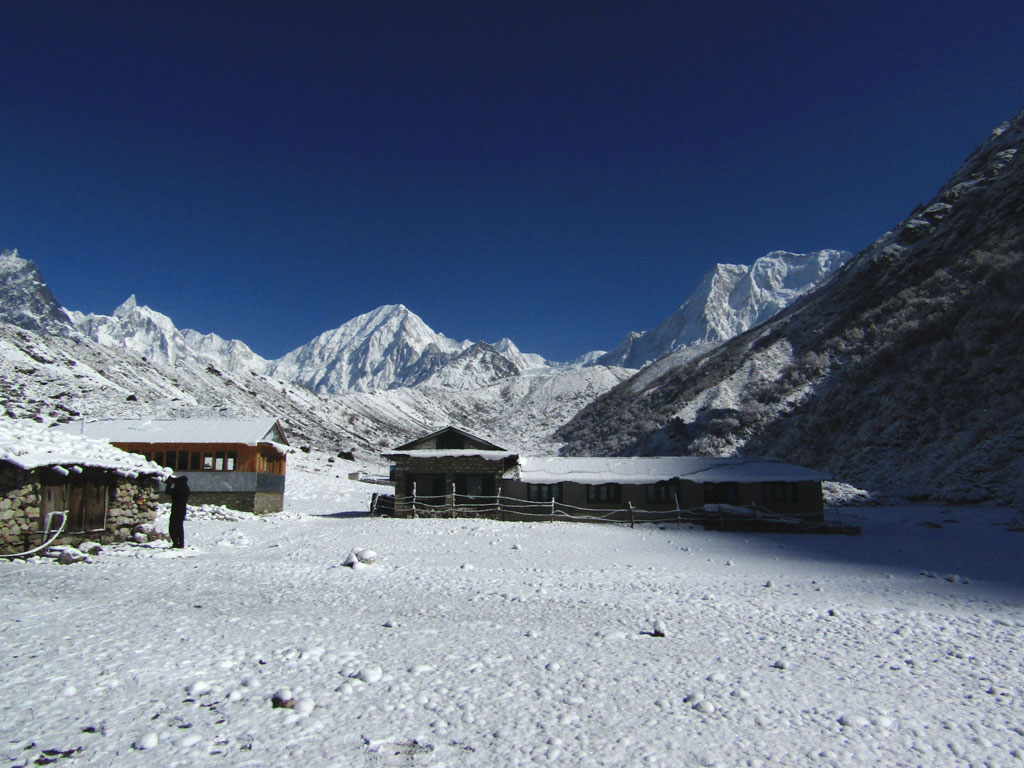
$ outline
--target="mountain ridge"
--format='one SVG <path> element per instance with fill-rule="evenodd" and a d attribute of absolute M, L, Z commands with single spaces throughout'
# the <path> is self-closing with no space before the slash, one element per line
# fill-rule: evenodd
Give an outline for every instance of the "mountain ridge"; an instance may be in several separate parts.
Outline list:
<path fill-rule="evenodd" d="M 847 251 L 826 249 L 803 254 L 775 250 L 759 258 L 750 266 L 739 264 L 719 264 L 705 275 L 701 282 L 680 307 L 653 330 L 631 333 L 612 350 L 597 358 L 596 363 L 641 369 L 652 362 L 682 348 L 721 343 L 772 317 L 797 298 L 817 286 L 853 256 Z"/>
<path fill-rule="evenodd" d="M 696 453 L 706 455 L 761 454 L 831 471 L 841 478 L 889 494 L 972 502 L 1024 504 L 1024 416 L 1020 407 L 1019 382 L 1024 375 L 1021 296 L 1024 287 L 1024 119 L 1024 112 L 998 128 L 974 151 L 935 196 L 837 271 L 823 287 L 802 297 L 767 322 L 691 359 L 661 360 L 589 404 L 555 435 L 569 453 L 630 454 Z"/>

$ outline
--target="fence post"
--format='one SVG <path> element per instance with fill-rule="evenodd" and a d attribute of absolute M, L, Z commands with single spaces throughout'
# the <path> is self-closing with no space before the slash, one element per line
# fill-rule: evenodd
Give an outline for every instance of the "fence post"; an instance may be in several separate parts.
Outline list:
<path fill-rule="evenodd" d="M 497 486 L 496 505 L 496 512 L 499 517 L 503 522 L 505 519 L 504 511 L 501 506 L 501 493 L 502 489 L 500 485 Z"/>
<path fill-rule="evenodd" d="M 549 522 L 554 522 L 555 506 L 555 501 L 554 496 L 551 500 L 550 518 Z"/>
<path fill-rule="evenodd" d="M 451 483 L 451 502 L 450 507 L 451 513 L 451 517 L 454 518 L 456 517 L 456 488 L 455 483 Z"/>
<path fill-rule="evenodd" d="M 631 502 L 627 502 L 629 514 L 630 525 L 631 529 L 635 527 L 635 519 L 634 508 Z"/>
<path fill-rule="evenodd" d="M 415 481 L 412 486 L 412 516 L 414 519 L 418 517 L 417 510 L 417 487 Z"/>
<path fill-rule="evenodd" d="M 681 524 L 681 513 L 679 501 L 677 492 L 674 492 L 674 496 L 677 515 L 677 525 Z"/>
<path fill-rule="evenodd" d="M 370 516 L 373 517 L 375 516 L 375 511 L 377 503 L 378 493 L 373 493 L 371 498 L 370 509 Z"/>

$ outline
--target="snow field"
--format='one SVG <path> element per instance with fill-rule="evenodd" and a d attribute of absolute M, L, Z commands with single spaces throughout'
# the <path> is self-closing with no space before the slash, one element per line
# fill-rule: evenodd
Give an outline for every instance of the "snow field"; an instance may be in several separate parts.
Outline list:
<path fill-rule="evenodd" d="M 1024 760 L 1022 720 L 1024 617 L 1019 535 L 1005 531 L 1005 514 L 959 509 L 956 522 L 937 508 L 855 510 L 863 537 L 720 534 L 691 529 L 451 520 L 389 520 L 355 516 L 372 488 L 305 468 L 289 475 L 286 513 L 262 518 L 205 511 L 186 521 L 186 551 L 128 544 L 106 549 L 89 563 L 61 567 L 48 560 L 0 564 L 3 608 L 0 752 L 11 765 L 30 765 L 46 751 L 74 756 L 68 765 L 573 766 L 905 766 L 1014 765 Z M 375 563 L 345 568 L 345 556 L 362 548 L 376 551 Z"/>

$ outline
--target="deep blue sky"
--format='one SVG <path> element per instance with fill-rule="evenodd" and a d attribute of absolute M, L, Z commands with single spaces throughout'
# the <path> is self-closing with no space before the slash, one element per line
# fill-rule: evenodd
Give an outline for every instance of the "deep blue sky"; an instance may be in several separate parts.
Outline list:
<path fill-rule="evenodd" d="M 714 262 L 750 262 L 772 249 L 862 248 L 933 194 L 995 126 L 1024 108 L 1024 7 L 1014 2 L 763 3 L 437 2 L 75 2 L 59 4 L 33 1 L 0 5 L 0 245 L 35 261 L 60 301 L 69 308 L 108 314 L 131 293 L 183 326 L 244 340 L 263 356 L 277 357 L 328 329 L 384 303 L 404 303 L 436 330 L 458 339 L 512 338 L 522 349 L 560 360 L 616 344 L 626 332 L 654 326 L 677 307 Z"/>

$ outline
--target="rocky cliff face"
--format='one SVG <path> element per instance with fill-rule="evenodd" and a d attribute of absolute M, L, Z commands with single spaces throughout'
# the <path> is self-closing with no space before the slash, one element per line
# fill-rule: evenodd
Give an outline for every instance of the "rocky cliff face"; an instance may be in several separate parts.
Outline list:
<path fill-rule="evenodd" d="M 851 261 L 820 289 L 804 297 L 765 324 L 692 359 L 662 360 L 595 401 L 559 431 L 569 453 L 709 454 L 758 453 L 832 471 L 840 478 L 883 492 L 944 499 L 1024 504 L 1024 412 L 1019 385 L 1024 378 L 1024 263 L 1024 113 L 997 129 L 936 196 Z"/>
<path fill-rule="evenodd" d="M 34 262 L 19 258 L 17 250 L 5 250 L 0 255 L 0 320 L 28 330 L 55 333 L 67 332 L 70 324 L 67 316 L 42 278 Z"/>
<path fill-rule="evenodd" d="M 774 251 L 756 260 L 753 265 L 719 264 L 707 275 L 679 309 L 652 331 L 631 334 L 614 349 L 598 358 L 598 364 L 639 368 L 676 350 L 725 341 L 769 319 L 800 296 L 816 287 L 853 256 L 848 251 L 822 250 L 806 254 Z"/>

